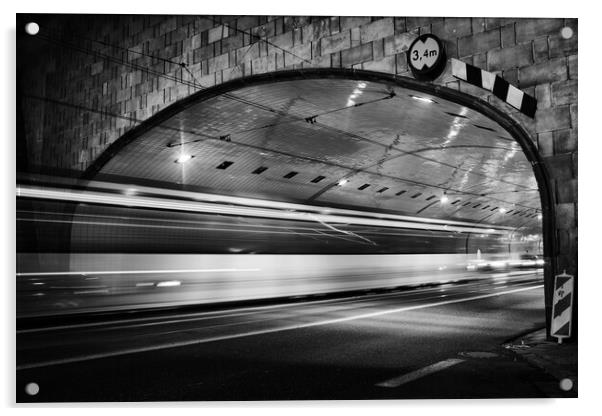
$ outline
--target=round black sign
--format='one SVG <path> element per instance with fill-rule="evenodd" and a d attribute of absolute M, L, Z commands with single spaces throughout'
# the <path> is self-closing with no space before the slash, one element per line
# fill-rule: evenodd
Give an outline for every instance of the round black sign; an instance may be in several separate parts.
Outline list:
<path fill-rule="evenodd" d="M 444 47 L 439 38 L 431 34 L 423 34 L 414 40 L 407 52 L 407 58 L 408 64 L 415 78 L 422 80 L 434 80 L 442 73 L 445 68 L 447 60 Z"/>

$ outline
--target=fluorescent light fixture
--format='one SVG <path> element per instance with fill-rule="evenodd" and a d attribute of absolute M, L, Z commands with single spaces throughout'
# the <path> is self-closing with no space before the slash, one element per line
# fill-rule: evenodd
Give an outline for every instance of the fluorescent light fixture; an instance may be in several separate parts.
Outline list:
<path fill-rule="evenodd" d="M 410 95 L 410 97 L 416 100 L 429 103 L 434 103 L 434 100 L 433 100 L 429 98 L 412 95 Z"/>
<path fill-rule="evenodd" d="M 185 163 L 189 161 L 193 158 L 193 156 L 188 154 L 181 154 L 175 161 L 175 163 L 181 164 Z"/>

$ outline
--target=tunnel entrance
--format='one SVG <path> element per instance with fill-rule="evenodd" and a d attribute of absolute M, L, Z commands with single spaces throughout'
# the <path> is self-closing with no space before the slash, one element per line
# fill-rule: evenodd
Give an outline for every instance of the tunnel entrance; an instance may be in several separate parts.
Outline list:
<path fill-rule="evenodd" d="M 364 211 L 437 221 L 480 224 L 505 230 L 507 239 L 496 244 L 481 244 L 479 239 L 489 235 L 470 233 L 464 237 L 462 250 L 476 262 L 493 254 L 503 252 L 520 259 L 545 258 L 546 316 L 550 316 L 550 292 L 555 249 L 554 208 L 546 169 L 532 140 L 523 128 L 507 114 L 486 102 L 458 91 L 408 78 L 367 71 L 343 69 L 300 69 L 246 77 L 200 91 L 170 106 L 128 132 L 110 146 L 83 175 L 84 181 L 97 180 L 172 189 L 319 207 Z M 391 245 L 383 253 L 412 250 Z M 234 252 L 257 252 L 251 249 L 233 247 Z M 456 253 L 459 248 L 441 248 Z M 267 252 L 277 252 L 273 245 Z"/>
<path fill-rule="evenodd" d="M 158 113 L 114 142 L 83 175 L 83 179 L 125 179 L 130 182 L 218 194 L 342 208 L 353 208 L 421 217 L 476 222 L 520 228 L 534 242 L 530 252 L 541 250 L 547 259 L 554 248 L 552 205 L 546 170 L 530 137 L 511 117 L 486 102 L 457 91 L 407 78 L 372 72 L 342 69 L 310 69 L 265 74 L 237 80 L 198 92 Z M 544 234 L 540 239 L 532 238 L 536 234 Z"/>
<path fill-rule="evenodd" d="M 406 284 L 411 274 L 414 283 L 431 282 L 435 273 L 496 272 L 539 266 L 544 256 L 546 286 L 553 275 L 551 258 L 555 248 L 552 205 L 545 169 L 527 133 L 507 115 L 491 105 L 460 92 L 411 79 L 372 72 L 341 69 L 307 69 L 265 74 L 240 79 L 198 92 L 162 110 L 112 143 L 82 176 L 76 188 L 86 192 L 47 195 L 77 220 L 69 224 L 70 239 L 63 248 L 64 262 L 54 252 L 52 261 L 67 265 L 72 270 L 114 264 L 127 268 L 165 265 L 156 254 L 170 255 L 174 270 L 191 259 L 185 255 L 202 253 L 211 270 L 221 270 L 210 256 L 225 255 L 236 270 L 262 270 L 281 276 L 283 270 L 270 270 L 273 264 L 286 263 L 291 267 L 308 269 L 308 275 L 262 291 L 260 286 L 249 289 L 249 296 L 297 296 L 312 290 L 331 291 Z M 396 279 L 365 281 L 345 280 L 351 269 L 364 271 L 356 256 L 382 256 L 372 274 L 389 275 L 402 258 L 404 272 Z M 324 253 L 333 256 L 329 271 L 335 278 L 316 289 L 305 283 L 318 281 Z M 56 232 L 38 233 L 41 247 L 61 248 L 51 241 Z M 238 283 L 233 276 L 218 298 L 226 301 Z M 241 262 L 242 255 L 289 256 L 281 258 L 248 256 Z M 302 263 L 289 255 L 308 255 Z M 34 264 L 24 254 L 22 264 Z"/>

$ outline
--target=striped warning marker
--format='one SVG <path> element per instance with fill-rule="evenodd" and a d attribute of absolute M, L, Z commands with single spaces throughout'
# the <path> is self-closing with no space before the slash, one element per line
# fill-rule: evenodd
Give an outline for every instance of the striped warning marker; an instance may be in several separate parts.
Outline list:
<path fill-rule="evenodd" d="M 451 58 L 452 68 L 452 75 L 469 83 L 490 91 L 496 96 L 529 117 L 534 118 L 537 105 L 537 100 L 509 83 L 500 77 L 490 72 L 488 72 L 474 66 L 465 63 L 457 59 Z"/>
<path fill-rule="evenodd" d="M 561 342 L 563 338 L 568 338 L 571 334 L 571 323 L 574 277 L 565 273 L 555 276 L 555 289 L 553 297 L 552 319 L 551 328 L 551 335 L 558 338 L 559 342 Z"/>

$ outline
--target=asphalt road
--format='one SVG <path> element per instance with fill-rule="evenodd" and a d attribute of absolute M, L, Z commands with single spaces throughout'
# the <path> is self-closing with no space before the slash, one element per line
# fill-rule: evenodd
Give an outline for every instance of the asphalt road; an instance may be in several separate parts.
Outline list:
<path fill-rule="evenodd" d="M 498 275 L 489 280 L 343 298 L 303 301 L 235 309 L 177 313 L 161 316 L 122 318 L 61 326 L 17 330 L 17 402 L 206 400 L 282 400 L 531 397 L 561 397 L 557 381 L 521 360 L 501 344 L 545 325 L 542 274 Z M 34 395 L 26 394 L 28 383 L 37 383 L 40 391 Z"/>

